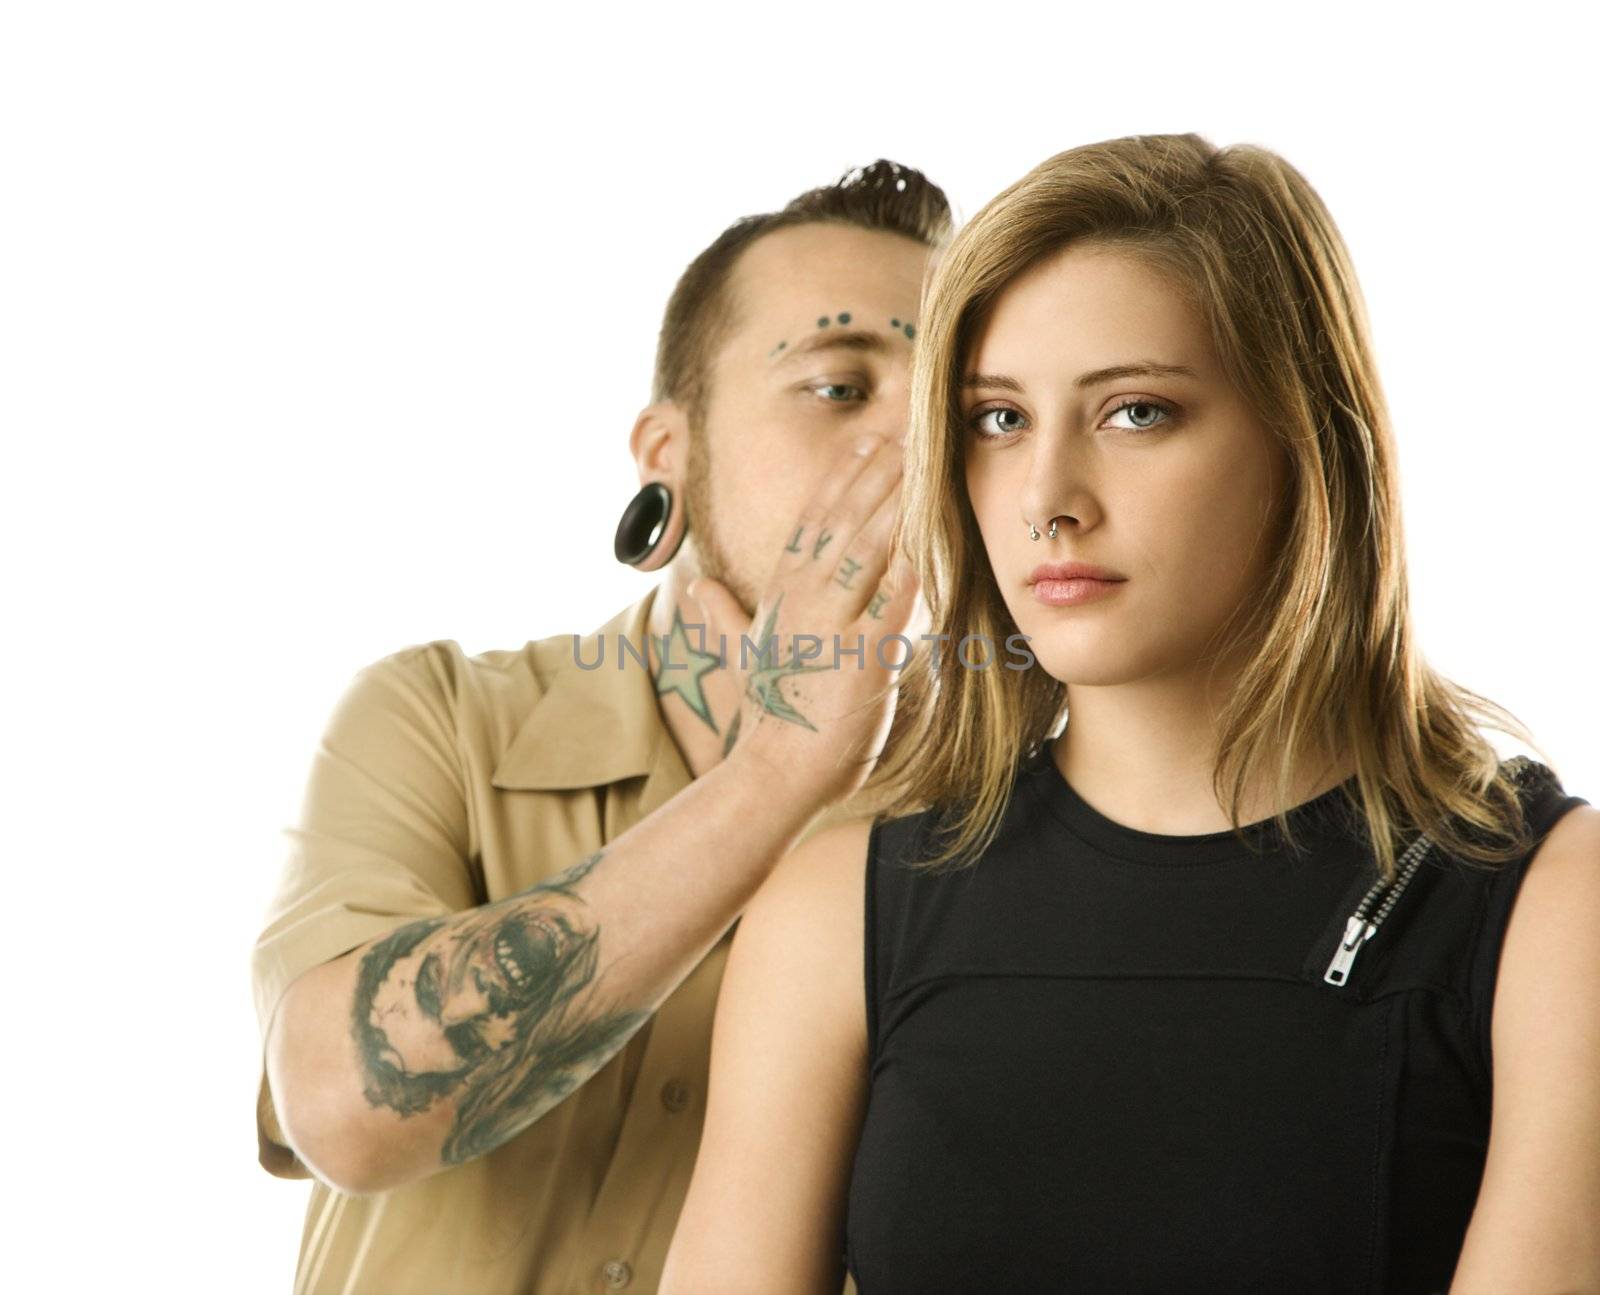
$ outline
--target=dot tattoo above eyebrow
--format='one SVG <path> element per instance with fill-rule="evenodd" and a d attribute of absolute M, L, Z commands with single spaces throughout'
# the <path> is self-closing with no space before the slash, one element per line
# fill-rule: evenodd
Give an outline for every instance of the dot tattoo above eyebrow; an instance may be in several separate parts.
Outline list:
<path fill-rule="evenodd" d="M 786 341 L 781 341 L 769 353 L 769 358 L 785 348 L 787 344 Z"/>
<path fill-rule="evenodd" d="M 820 317 L 817 322 L 817 327 L 822 328 L 829 326 L 830 321 L 829 317 Z"/>
<path fill-rule="evenodd" d="M 896 330 L 901 329 L 901 321 L 897 318 L 891 319 L 891 327 Z"/>
<path fill-rule="evenodd" d="M 842 325 L 846 325 L 850 323 L 852 317 L 850 313 L 846 312 L 844 313 L 840 313 L 837 317 L 838 322 Z"/>

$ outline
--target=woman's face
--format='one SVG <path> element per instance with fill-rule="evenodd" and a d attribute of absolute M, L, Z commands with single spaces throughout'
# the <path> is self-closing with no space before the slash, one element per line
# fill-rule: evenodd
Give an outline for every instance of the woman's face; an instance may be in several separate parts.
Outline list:
<path fill-rule="evenodd" d="M 1184 676 L 1208 661 L 1207 641 L 1243 600 L 1258 594 L 1270 559 L 1268 528 L 1281 478 L 1276 447 L 1219 369 L 1203 318 L 1161 275 L 1124 251 L 1074 244 L 1030 268 L 1007 286 L 976 333 L 964 369 L 961 403 L 966 479 L 972 505 L 1002 597 L 1041 666 L 1067 684 L 1106 685 Z M 1093 563 L 1123 578 L 1087 601 L 1061 601 L 1074 587 L 1035 581 L 1036 567 L 1067 562 Z"/>

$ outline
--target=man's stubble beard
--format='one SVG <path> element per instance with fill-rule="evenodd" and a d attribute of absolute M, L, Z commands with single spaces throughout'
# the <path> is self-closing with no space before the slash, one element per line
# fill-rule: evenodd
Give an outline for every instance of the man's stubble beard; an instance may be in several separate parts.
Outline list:
<path fill-rule="evenodd" d="M 685 508 L 686 538 L 692 543 L 700 576 L 718 581 L 733 595 L 747 618 L 753 618 L 760 592 L 750 588 L 737 574 L 719 540 L 712 503 L 711 479 L 712 465 L 705 425 L 691 421 Z"/>

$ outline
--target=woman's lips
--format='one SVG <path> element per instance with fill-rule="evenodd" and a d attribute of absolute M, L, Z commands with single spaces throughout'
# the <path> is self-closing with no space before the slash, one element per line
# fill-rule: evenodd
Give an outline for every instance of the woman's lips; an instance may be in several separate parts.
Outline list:
<path fill-rule="evenodd" d="M 1102 580 L 1083 577 L 1066 579 L 1043 579 L 1035 581 L 1031 586 L 1034 597 L 1042 603 L 1054 606 L 1065 606 L 1083 604 L 1106 596 L 1119 588 L 1125 581 Z"/>

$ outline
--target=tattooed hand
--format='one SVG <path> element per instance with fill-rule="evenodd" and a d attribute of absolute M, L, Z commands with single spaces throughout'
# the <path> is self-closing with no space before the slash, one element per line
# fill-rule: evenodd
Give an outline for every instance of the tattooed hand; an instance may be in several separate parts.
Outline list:
<path fill-rule="evenodd" d="M 690 583 L 689 595 L 700 605 L 709 631 L 707 644 L 742 681 L 743 703 L 730 728 L 728 754 L 749 753 L 778 777 L 778 789 L 823 804 L 856 790 L 866 779 L 891 725 L 897 670 L 909 658 L 909 643 L 894 640 L 908 625 L 917 590 L 913 571 L 902 558 L 891 563 L 889 539 L 899 495 L 902 455 L 899 443 L 870 435 L 850 446 L 797 517 L 752 620 L 744 617 L 737 601 L 719 582 L 702 577 Z"/>

